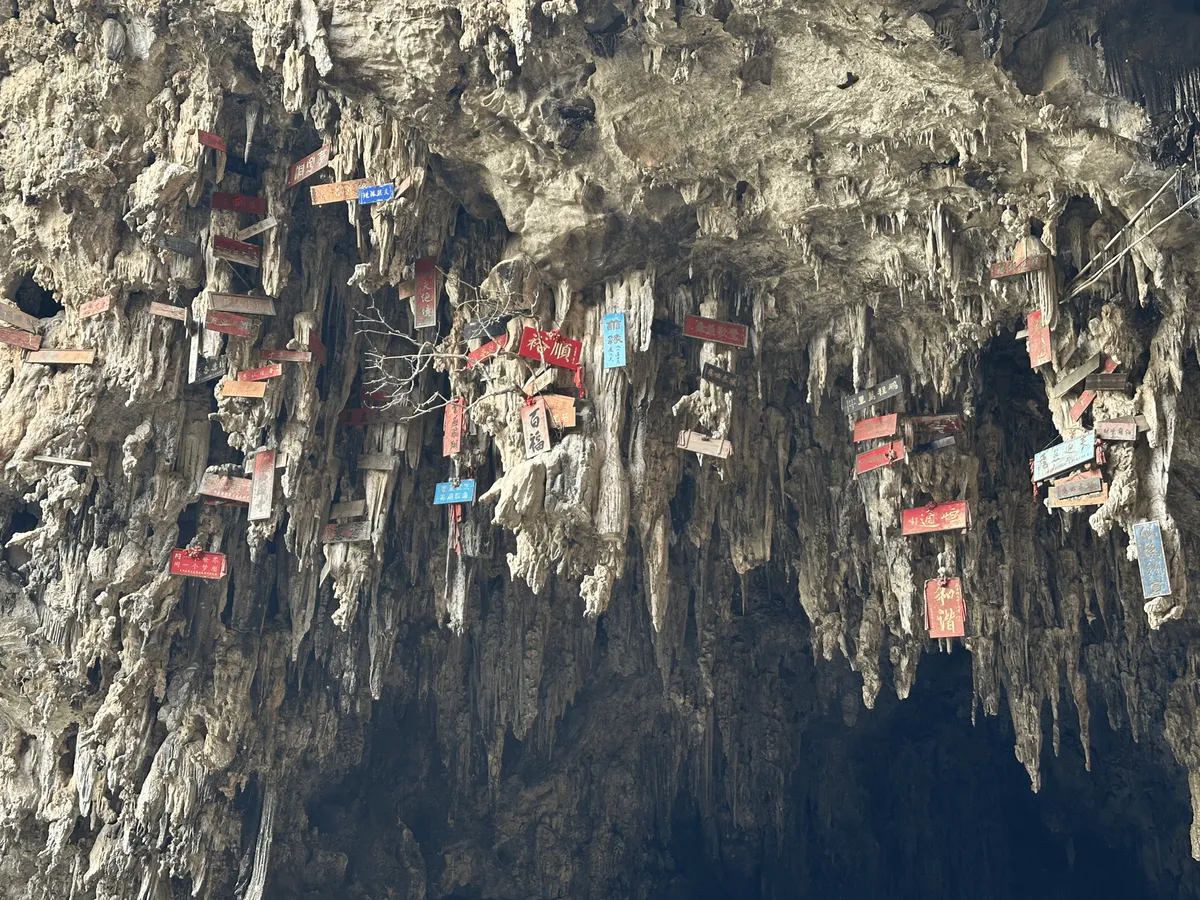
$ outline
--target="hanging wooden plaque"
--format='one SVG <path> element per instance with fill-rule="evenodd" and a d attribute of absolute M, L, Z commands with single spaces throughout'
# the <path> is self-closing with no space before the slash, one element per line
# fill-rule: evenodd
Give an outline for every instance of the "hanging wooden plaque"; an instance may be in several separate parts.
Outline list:
<path fill-rule="evenodd" d="M 1036 483 L 1062 472 L 1090 462 L 1094 461 L 1096 449 L 1096 437 L 1094 431 L 1087 431 L 1083 435 L 1060 443 L 1048 449 L 1035 454 L 1032 480 Z"/>
<path fill-rule="evenodd" d="M 748 344 L 748 327 L 743 325 L 691 315 L 687 315 L 684 321 L 684 336 L 719 343 L 744 349 Z"/>
<path fill-rule="evenodd" d="M 859 454 L 856 461 L 856 475 L 860 475 L 877 469 L 885 467 L 905 458 L 905 446 L 903 441 L 894 441 L 882 446 Z"/>
<path fill-rule="evenodd" d="M 367 520 L 353 522 L 337 523 L 330 523 L 325 526 L 322 532 L 322 543 L 335 543 L 366 542 L 371 540 L 371 526 Z"/>
<path fill-rule="evenodd" d="M 263 233 L 277 226 L 279 221 L 273 216 L 269 216 L 256 223 L 248 227 L 237 232 L 236 237 L 238 241 L 246 241 L 250 238 Z"/>
<path fill-rule="evenodd" d="M 32 333 L 38 332 L 40 322 L 39 319 L 24 312 L 16 306 L 0 302 L 0 323 Z"/>
<path fill-rule="evenodd" d="M 251 500 L 251 493 L 252 483 L 251 479 L 214 473 L 203 474 L 198 492 L 200 495 L 213 497 L 241 504 L 249 504 Z"/>
<path fill-rule="evenodd" d="M 906 417 L 905 421 L 912 429 L 914 433 L 946 435 L 955 435 L 964 433 L 965 427 L 963 419 L 958 414 L 949 414 L 945 415 L 917 416 Z"/>
<path fill-rule="evenodd" d="M 260 250 L 258 246 L 222 236 L 213 236 L 213 257 L 256 268 L 260 266 Z"/>
<path fill-rule="evenodd" d="M 343 201 L 357 201 L 359 188 L 372 185 L 371 179 L 358 179 L 310 186 L 310 197 L 312 205 L 323 205 Z"/>
<path fill-rule="evenodd" d="M 164 235 L 151 241 L 151 246 L 162 249 L 166 249 L 181 255 L 193 258 L 200 256 L 200 246 L 196 243 L 175 235 Z"/>
<path fill-rule="evenodd" d="M 197 135 L 199 143 L 204 146 L 211 148 L 219 152 L 227 152 L 227 143 L 225 139 L 215 134 L 201 130 L 197 130 Z"/>
<path fill-rule="evenodd" d="M 37 351 L 40 347 L 42 338 L 38 335 L 14 328 L 0 327 L 0 343 L 21 348 L 26 350 Z"/>
<path fill-rule="evenodd" d="M 248 398 L 259 399 L 265 396 L 267 385 L 266 381 L 256 381 L 250 382 L 233 380 L 223 382 L 220 389 L 220 396 L 228 398 Z"/>
<path fill-rule="evenodd" d="M 447 457 L 461 452 L 466 429 L 466 406 L 464 398 L 454 398 L 444 407 L 443 434 L 443 456 Z"/>
<path fill-rule="evenodd" d="M 549 363 L 553 365 L 573 370 L 578 370 L 582 351 L 582 341 L 563 337 L 552 332 L 544 332 L 525 325 L 517 354 L 524 357 Z"/>
<path fill-rule="evenodd" d="M 149 310 L 152 315 L 162 317 L 174 319 L 181 322 L 187 322 L 188 308 L 176 306 L 155 301 L 150 302 Z"/>
<path fill-rule="evenodd" d="M 904 392 L 904 385 L 902 376 L 895 376 L 844 399 L 843 404 L 844 412 L 848 415 L 853 416 L 862 410 L 888 399 L 902 396 Z"/>
<path fill-rule="evenodd" d="M 1027 335 L 1027 351 L 1029 356 L 1031 368 L 1035 369 L 1052 361 L 1052 347 L 1050 329 L 1044 323 L 1044 317 L 1041 311 L 1029 312 L 1026 319 Z"/>
<path fill-rule="evenodd" d="M 508 335 L 502 335 L 484 344 L 480 347 L 468 353 L 467 358 L 466 367 L 471 368 L 475 365 L 495 355 L 506 347 L 508 340 Z"/>
<path fill-rule="evenodd" d="M 739 376 L 711 363 L 705 363 L 702 373 L 702 378 L 712 384 L 726 391 L 731 392 L 737 391 L 740 387 L 740 380 Z"/>
<path fill-rule="evenodd" d="M 391 471 L 395 469 L 398 462 L 397 457 L 387 454 L 375 453 L 373 454 L 363 454 L 358 457 L 357 466 L 358 470 Z"/>
<path fill-rule="evenodd" d="M 1107 373 L 1088 376 L 1085 381 L 1085 388 L 1091 392 L 1128 392 L 1130 387 L 1128 373 Z"/>
<path fill-rule="evenodd" d="M 435 488 L 433 505 L 443 505 L 474 502 L 476 489 L 476 483 L 474 479 L 463 479 L 457 483 L 451 482 L 438 483 Z"/>
<path fill-rule="evenodd" d="M 424 258 L 417 261 L 415 277 L 415 290 L 412 300 L 414 327 L 419 328 L 434 327 L 437 323 L 437 274 L 434 258 Z"/>
<path fill-rule="evenodd" d="M 1028 256 L 1022 260 L 1008 260 L 991 264 L 991 278 L 996 280 L 1039 271 L 1046 268 L 1051 258 L 1047 255 Z"/>
<path fill-rule="evenodd" d="M 253 215 L 265 216 L 267 209 L 267 200 L 263 197 L 234 194 L 214 191 L 211 200 L 212 210 L 231 211 Z"/>
<path fill-rule="evenodd" d="M 540 391 L 554 383 L 557 376 L 556 370 L 552 368 L 548 368 L 532 376 L 526 381 L 522 387 L 522 391 L 528 396 L 537 395 Z"/>
<path fill-rule="evenodd" d="M 884 416 L 866 419 L 855 423 L 853 437 L 855 443 L 886 437 L 890 437 L 896 434 L 898 429 L 898 413 Z"/>
<path fill-rule="evenodd" d="M 714 439 L 694 431 L 680 431 L 677 440 L 677 447 L 691 452 L 726 459 L 731 455 L 733 447 L 730 441 Z"/>
<path fill-rule="evenodd" d="M 54 364 L 89 365 L 93 364 L 95 357 L 95 350 L 39 350 L 27 353 L 25 358 L 27 362 L 43 364 Z"/>
<path fill-rule="evenodd" d="M 1096 491 L 1079 495 L 1064 497 L 1060 492 L 1074 490 L 1073 485 L 1069 482 L 1065 484 L 1052 485 L 1046 502 L 1048 508 L 1076 508 L 1090 506 L 1102 505 L 1108 501 L 1108 485 L 1102 482 Z"/>
<path fill-rule="evenodd" d="M 302 351 L 271 349 L 260 349 L 258 353 L 260 361 L 265 362 L 282 362 L 311 363 L 313 359 L 313 355 L 311 351 Z"/>
<path fill-rule="evenodd" d="M 283 368 L 281 363 L 272 363 L 265 366 L 239 372 L 236 380 L 245 382 L 264 381 L 273 378 L 281 377 L 283 374 Z"/>
<path fill-rule="evenodd" d="M 925 506 L 904 510 L 902 514 L 902 535 L 907 536 L 953 530 L 965 530 L 971 525 L 971 513 L 967 501 L 950 501 L 941 503 L 932 503 Z"/>
<path fill-rule="evenodd" d="M 241 338 L 250 338 L 253 329 L 254 321 L 239 315 L 217 311 L 209 311 L 205 318 L 204 327 L 209 330 Z"/>
<path fill-rule="evenodd" d="M 275 316 L 277 311 L 274 298 L 238 294 L 220 293 L 214 292 L 209 294 L 209 309 L 213 311 L 236 313 L 245 315 L 266 316 Z"/>
<path fill-rule="evenodd" d="M 112 309 L 112 297 L 107 295 L 85 302 L 80 306 L 77 314 L 79 319 L 86 319 L 103 313 Z"/>
<path fill-rule="evenodd" d="M 521 411 L 522 426 L 525 445 L 525 458 L 529 459 L 550 450 L 550 441 L 547 409 L 544 401 L 539 397 L 523 407 Z"/>
<path fill-rule="evenodd" d="M 272 511 L 275 477 L 276 450 L 260 450 L 254 458 L 254 467 L 250 493 L 248 521 L 261 521 L 270 519 Z"/>
<path fill-rule="evenodd" d="M 604 369 L 623 368 L 626 364 L 626 325 L 624 312 L 615 312 L 604 315 L 602 324 Z"/>
<path fill-rule="evenodd" d="M 363 498 L 357 500 L 345 501 L 332 504 L 329 514 L 330 518 L 337 519 L 356 518 L 366 515 L 366 502 Z"/>
<path fill-rule="evenodd" d="M 1082 364 L 1064 375 L 1056 385 L 1049 389 L 1049 399 L 1056 399 L 1064 395 L 1074 387 L 1085 380 L 1087 376 L 1100 369 L 1101 354 L 1097 353 Z"/>
<path fill-rule="evenodd" d="M 951 578 L 943 580 L 937 579 L 926 580 L 925 588 L 926 623 L 930 638 L 935 639 L 965 636 L 965 604 L 960 578 Z"/>
<path fill-rule="evenodd" d="M 1162 538 L 1160 523 L 1156 520 L 1139 523 L 1133 526 L 1133 534 L 1138 553 L 1138 560 L 1144 599 L 1151 599 L 1172 594 Z"/>
<path fill-rule="evenodd" d="M 178 576 L 202 578 L 216 580 L 223 578 L 227 571 L 227 558 L 223 553 L 201 552 L 185 549 L 172 549 L 170 559 L 169 574 Z"/>
<path fill-rule="evenodd" d="M 1095 423 L 1095 430 L 1097 435 L 1101 440 L 1114 441 L 1137 441 L 1138 427 L 1135 417 L 1127 416 Z"/>
<path fill-rule="evenodd" d="M 551 426 L 560 429 L 570 428 L 576 426 L 576 399 L 567 395 L 543 394 L 542 399 L 546 405 Z"/>
<path fill-rule="evenodd" d="M 313 153 L 303 158 L 289 167 L 284 189 L 293 187 L 329 164 L 332 154 L 332 145 L 326 144 Z"/>

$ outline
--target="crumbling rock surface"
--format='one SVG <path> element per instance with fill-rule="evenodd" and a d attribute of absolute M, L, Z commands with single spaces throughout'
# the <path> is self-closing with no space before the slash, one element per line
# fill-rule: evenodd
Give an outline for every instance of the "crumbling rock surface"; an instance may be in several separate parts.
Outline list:
<path fill-rule="evenodd" d="M 0 10 L 0 303 L 35 317 L 44 350 L 94 349 L 93 365 L 40 365 L 18 346 L 0 345 L 0 890 L 4 898 L 543 898 L 883 896 L 1096 897 L 1109 846 L 1143 896 L 1200 897 L 1200 642 L 1187 562 L 1200 551 L 1200 387 L 1194 158 L 1200 18 L 1187 4 L 1018 0 L 823 3 L 768 0 L 322 0 L 88 5 L 66 0 Z M 877 411 L 963 416 L 958 444 L 858 476 L 844 398 L 897 374 L 908 388 Z M 1145 417 L 1139 440 L 1106 446 L 1102 505 L 1049 511 L 1030 488 L 1030 460 L 1048 445 L 1117 416 Z M 522 387 L 544 367 L 515 351 L 529 327 L 581 341 L 579 371 L 552 367 L 544 390 L 575 399 L 576 424 L 553 429 L 550 450 L 528 457 Z M 276 451 L 278 486 L 267 517 L 198 495 L 205 475 L 243 476 L 260 450 Z M 1100 394 L 1078 422 L 1052 387 L 1096 352 L 1116 362 L 1135 390 Z M 216 244 L 261 219 L 215 205 L 213 191 L 266 198 L 259 268 L 230 264 Z M 272 296 L 278 308 L 242 338 L 203 328 L 216 292 Z M 959 576 L 967 608 L 965 638 L 928 638 L 924 583 Z M 917 538 L 901 535 L 901 510 L 936 501 L 967 500 L 971 527 Z M 1055 883 L 1050 865 L 987 814 L 1031 815 L 1081 875 Z M 1132 528 L 1159 522 L 1172 592 L 1144 599 Z M 263 365 L 262 350 L 314 352 L 250 399 L 224 395 L 234 374 Z M 395 200 L 313 204 L 310 185 L 355 179 L 396 186 Z M 437 327 L 416 329 L 410 298 L 420 258 L 438 268 Z M 213 581 L 169 574 L 172 548 L 225 553 L 228 572 Z M 747 326 L 746 349 L 683 336 L 689 314 Z M 332 504 L 362 500 L 364 539 L 323 542 Z M 1049 326 L 1053 361 L 1033 370 L 1020 331 L 1033 311 Z M 443 457 L 443 405 L 461 398 L 468 422 L 460 450 Z M 1051 256 L 1041 270 L 994 280 L 988 268 L 1018 250 Z M 604 315 L 624 313 L 626 365 L 606 369 Z M 436 483 L 476 480 L 475 502 L 433 507 Z M 287 167 L 328 143 L 329 168 L 290 186 Z M 732 445 L 728 459 L 676 448 L 686 430 Z M 1014 751 L 1039 801 L 1004 774 Z M 481 364 L 466 358 L 499 334 L 508 346 Z M 731 391 L 700 375 L 708 364 L 738 377 Z M 342 413 L 375 405 L 384 413 L 356 427 Z M 151 303 L 188 308 L 187 322 L 165 317 Z M 82 305 L 102 295 L 112 307 L 84 317 Z"/>

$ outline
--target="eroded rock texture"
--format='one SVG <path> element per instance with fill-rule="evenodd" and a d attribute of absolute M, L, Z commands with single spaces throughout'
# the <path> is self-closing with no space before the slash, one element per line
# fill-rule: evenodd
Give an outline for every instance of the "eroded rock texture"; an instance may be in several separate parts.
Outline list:
<path fill-rule="evenodd" d="M 754 0 L 428 0 L 88 3 L 45 0 L 0 8 L 0 271 L 6 320 L 33 315 L 43 350 L 94 349 L 93 365 L 40 365 L 17 345 L 0 348 L 0 895 L 9 898 L 501 898 L 1094 896 L 1123 877 L 1144 896 L 1200 897 L 1200 824 L 1189 825 L 1188 798 L 1200 810 L 1200 651 L 1187 562 L 1200 550 L 1200 368 L 1197 364 L 1195 155 L 1200 17 L 1190 4 L 1123 0 L 919 0 L 909 3 Z M 871 412 L 962 413 L 958 443 L 857 477 L 845 397 L 898 374 L 908 391 Z M 1145 417 L 1138 440 L 1105 445 L 1103 504 L 1050 511 L 1031 491 L 1029 461 L 1046 446 L 1122 415 Z M 580 373 L 555 368 L 545 391 L 578 399 L 574 426 L 553 430 L 551 451 L 526 459 L 521 388 L 540 366 L 514 352 L 527 325 L 582 341 Z M 267 519 L 198 495 L 205 474 L 241 477 L 260 449 L 278 452 L 278 487 Z M 928 639 L 922 587 L 938 575 L 961 577 L 968 609 L 965 639 Z M 214 206 L 213 191 L 262 197 L 277 225 L 259 233 L 260 268 L 229 263 L 216 245 L 263 218 Z M 275 297 L 277 316 L 253 317 L 248 339 L 202 328 L 217 292 Z M 1145 601 L 1130 533 L 1143 520 L 1160 523 L 1172 592 Z M 1075 422 L 1079 388 L 1054 397 L 1063 376 L 1100 352 L 1135 389 L 1101 394 Z M 974 519 L 968 531 L 902 537 L 901 509 L 966 499 Z M 235 373 L 265 365 L 263 350 L 321 351 L 268 380 L 262 399 L 223 396 Z M 310 186 L 354 179 L 398 186 L 389 202 L 312 204 Z M 412 280 L 423 257 L 440 271 L 436 328 L 415 329 Z M 215 581 L 168 574 L 171 549 L 224 552 L 229 572 Z M 749 326 L 745 351 L 681 335 L 688 314 Z M 368 540 L 322 543 L 332 504 L 359 500 Z M 1033 311 L 1049 326 L 1053 360 L 1033 370 L 1020 331 Z M 462 398 L 470 420 L 460 452 L 443 457 L 443 402 Z M 602 317 L 625 313 L 627 365 L 604 369 Z M 1046 269 L 993 281 L 988 267 L 1018 251 L 1052 256 Z M 473 504 L 433 507 L 435 483 L 472 477 L 479 487 Z M 508 347 L 476 366 L 465 357 L 490 339 L 470 324 L 496 315 Z M 733 444 L 727 460 L 676 449 L 682 429 Z M 331 166 L 290 187 L 287 167 L 328 143 Z M 699 376 L 709 363 L 739 376 L 733 392 Z M 388 408 L 365 426 L 339 420 L 372 403 Z M 189 308 L 188 322 L 152 314 L 151 303 Z M 1017 840 L 996 816 L 1036 819 Z M 200 130 L 224 139 L 224 154 L 202 145 Z M 1013 780 L 1011 749 L 1029 777 Z"/>

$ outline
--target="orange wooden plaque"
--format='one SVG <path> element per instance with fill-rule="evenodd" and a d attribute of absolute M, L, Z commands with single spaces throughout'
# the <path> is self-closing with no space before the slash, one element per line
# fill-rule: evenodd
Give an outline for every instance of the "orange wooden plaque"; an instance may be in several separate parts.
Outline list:
<path fill-rule="evenodd" d="M 31 352 L 26 355 L 26 361 L 41 364 L 73 364 L 90 365 L 94 362 L 95 350 L 39 350 Z"/>
<path fill-rule="evenodd" d="M 112 305 L 112 300 L 111 296 L 102 296 L 86 302 L 79 307 L 78 314 L 79 319 L 83 319 L 98 315 L 111 309 Z"/>
<path fill-rule="evenodd" d="M 264 398 L 267 387 L 266 381 L 240 381 L 234 380 L 222 382 L 220 395 L 224 397 L 245 398 Z"/>
<path fill-rule="evenodd" d="M 342 201 L 357 201 L 359 188 L 373 185 L 372 179 L 358 179 L 353 180 L 310 186 L 310 197 L 313 205 L 322 205 Z"/>

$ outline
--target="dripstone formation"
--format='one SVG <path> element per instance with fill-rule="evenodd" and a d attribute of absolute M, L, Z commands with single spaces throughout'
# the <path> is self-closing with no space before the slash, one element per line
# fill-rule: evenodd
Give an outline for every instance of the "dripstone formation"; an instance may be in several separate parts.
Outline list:
<path fill-rule="evenodd" d="M 1097 896 L 1112 861 L 1150 897 L 1200 898 L 1200 635 L 1188 564 L 1200 554 L 1199 266 L 1200 12 L 1165 0 L 846 0 L 402 0 L 14 3 L 0 14 L 0 897 L 14 900 L 688 898 Z M 1024 849 L 998 816 L 1029 814 L 1050 843 Z M 1005 779 L 1014 751 L 1028 778 L 1014 792 Z"/>

